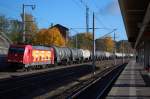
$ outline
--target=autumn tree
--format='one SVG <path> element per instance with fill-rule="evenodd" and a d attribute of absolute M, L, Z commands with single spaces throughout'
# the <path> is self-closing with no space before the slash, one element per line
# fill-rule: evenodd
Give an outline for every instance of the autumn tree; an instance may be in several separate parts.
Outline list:
<path fill-rule="evenodd" d="M 105 51 L 112 52 L 114 48 L 114 40 L 113 42 L 112 37 L 104 37 L 106 38 L 102 38 L 96 39 L 96 50 Z"/>
<path fill-rule="evenodd" d="M 112 52 L 114 48 L 114 43 L 112 39 L 112 37 L 108 37 L 104 38 L 105 51 Z"/>
<path fill-rule="evenodd" d="M 39 30 L 38 34 L 37 32 L 33 39 L 33 44 L 43 44 L 45 40 L 45 36 L 44 38 L 46 31 L 47 33 L 47 29 L 43 29 Z"/>
<path fill-rule="evenodd" d="M 75 48 L 77 46 L 77 48 L 87 49 L 91 50 L 92 48 L 92 34 L 90 33 L 79 33 L 75 35 L 71 37 L 70 36 L 69 45 L 69 46 Z M 77 42 L 77 45 L 76 44 Z"/>
<path fill-rule="evenodd" d="M 65 46 L 65 41 L 60 32 L 58 29 L 59 28 L 54 28 L 56 27 L 52 28 L 46 29 L 41 29 L 36 35 L 34 39 L 34 44 L 51 45 L 62 46 Z"/>

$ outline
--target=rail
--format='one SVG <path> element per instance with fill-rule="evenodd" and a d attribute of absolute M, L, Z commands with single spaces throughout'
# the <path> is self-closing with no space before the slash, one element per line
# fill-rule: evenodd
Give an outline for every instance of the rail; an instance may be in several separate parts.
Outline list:
<path fill-rule="evenodd" d="M 104 75 L 101 75 L 96 79 L 94 81 L 83 87 L 68 97 L 66 98 L 69 99 L 89 99 L 87 98 L 92 99 L 99 99 L 104 98 L 105 94 L 115 80 L 119 75 L 124 68 L 125 67 L 125 63 L 124 65 L 118 66 L 114 68 L 111 68 L 107 69 L 107 73 L 106 70 L 102 73 Z"/>

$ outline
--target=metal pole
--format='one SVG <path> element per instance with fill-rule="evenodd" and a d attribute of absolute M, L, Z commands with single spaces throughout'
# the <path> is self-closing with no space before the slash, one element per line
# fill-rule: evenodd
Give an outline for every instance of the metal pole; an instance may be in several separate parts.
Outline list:
<path fill-rule="evenodd" d="M 78 43 L 77 39 L 79 38 L 77 38 L 78 32 L 76 35 L 76 49 L 78 47 Z"/>
<path fill-rule="evenodd" d="M 26 24 L 25 21 L 26 23 L 25 16 L 25 6 L 29 6 L 32 7 L 32 10 L 35 9 L 35 5 L 26 5 L 24 3 L 22 9 L 23 13 L 22 11 L 23 15 L 22 17 L 24 17 L 22 19 L 23 23 L 22 21 L 23 25 L 23 41 L 25 44 L 26 40 L 26 35 L 25 30 L 26 32 L 25 28 Z"/>
<path fill-rule="evenodd" d="M 122 60 L 124 64 L 124 42 L 122 40 Z"/>
<path fill-rule="evenodd" d="M 86 7 L 86 31 L 88 34 L 89 30 L 89 9 L 87 5 Z"/>
<path fill-rule="evenodd" d="M 23 42 L 25 42 L 25 5 L 23 3 L 23 9 L 22 7 L 23 15 L 22 17 L 24 18 L 22 18 L 23 24 Z"/>
<path fill-rule="evenodd" d="M 116 55 L 115 57 L 116 51 L 116 45 L 115 40 L 116 36 L 115 38 L 115 31 L 114 34 L 114 65 L 116 65 Z"/>
<path fill-rule="evenodd" d="M 67 39 L 66 41 L 67 37 L 67 33 L 66 32 L 65 39 L 65 44 L 63 45 L 67 46 Z"/>
<path fill-rule="evenodd" d="M 93 63 L 92 61 L 93 68 L 93 72 L 95 75 L 95 65 L 96 67 L 95 62 L 95 23 L 94 16 L 95 18 L 94 13 L 93 11 L 93 51 L 92 55 Z"/>

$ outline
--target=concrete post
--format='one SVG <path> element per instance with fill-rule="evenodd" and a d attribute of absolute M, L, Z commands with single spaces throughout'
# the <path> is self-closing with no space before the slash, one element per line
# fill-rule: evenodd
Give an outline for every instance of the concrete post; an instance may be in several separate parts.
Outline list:
<path fill-rule="evenodd" d="M 150 61 L 149 63 L 150 57 L 150 51 L 149 53 L 150 49 L 150 44 L 149 43 L 150 41 L 146 40 L 145 42 L 144 40 L 144 67 L 147 69 L 149 69 L 150 63 L 149 65 Z"/>

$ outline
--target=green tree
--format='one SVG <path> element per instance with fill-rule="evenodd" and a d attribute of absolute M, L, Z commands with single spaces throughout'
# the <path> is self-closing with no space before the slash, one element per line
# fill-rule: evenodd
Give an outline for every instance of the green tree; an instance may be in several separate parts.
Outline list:
<path fill-rule="evenodd" d="M 8 37 L 15 43 L 23 42 L 22 41 L 22 22 L 21 22 L 17 20 L 10 20 L 10 28 Z"/>
<path fill-rule="evenodd" d="M 21 41 L 21 37 L 22 27 L 22 22 L 21 22 L 17 20 L 11 20 L 7 18 L 4 16 L 0 16 L 0 31 L 6 34 L 10 40 L 14 42 L 15 43 L 17 43 Z"/>
<path fill-rule="evenodd" d="M 1 15 L 0 18 L 0 31 L 6 33 L 8 32 L 9 26 L 9 22 L 7 18 L 5 16 Z"/>

